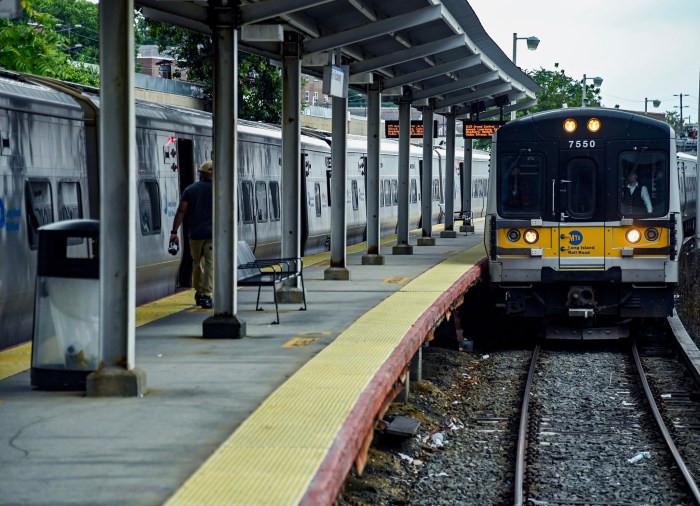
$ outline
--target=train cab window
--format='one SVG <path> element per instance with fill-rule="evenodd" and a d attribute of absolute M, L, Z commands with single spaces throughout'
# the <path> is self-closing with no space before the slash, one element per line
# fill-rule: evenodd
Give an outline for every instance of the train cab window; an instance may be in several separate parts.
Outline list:
<path fill-rule="evenodd" d="M 161 229 L 161 223 L 159 187 L 157 181 L 151 180 L 141 180 L 138 187 L 139 207 L 139 221 L 142 235 L 151 235 L 160 233 Z"/>
<path fill-rule="evenodd" d="M 668 185 L 669 165 L 667 153 L 656 151 L 643 150 L 621 152 L 618 159 L 618 211 L 621 216 L 630 217 L 639 217 L 664 216 L 668 211 Z"/>
<path fill-rule="evenodd" d="M 31 249 L 36 249 L 38 245 L 38 228 L 44 225 L 49 224 L 54 222 L 52 193 L 49 181 L 27 180 L 25 184 L 25 208 L 27 220 L 28 240 Z"/>
<path fill-rule="evenodd" d="M 352 181 L 351 179 L 351 193 L 352 193 L 351 197 L 353 210 L 358 210 L 359 208 L 359 199 L 358 184 L 357 180 L 353 179 Z"/>
<path fill-rule="evenodd" d="M 254 219 L 253 204 L 253 185 L 251 181 L 245 180 L 241 182 L 241 193 L 242 215 L 242 219 L 243 223 L 253 223 Z"/>
<path fill-rule="evenodd" d="M 399 201 L 398 192 L 398 182 L 396 179 L 392 179 L 394 180 L 391 180 L 391 186 L 392 204 L 394 205 L 398 205 L 398 199 Z"/>
<path fill-rule="evenodd" d="M 314 186 L 314 198 L 316 215 L 317 217 L 321 217 L 322 216 L 321 193 L 321 188 L 320 183 L 315 183 Z"/>
<path fill-rule="evenodd" d="M 417 183 L 416 179 L 411 179 L 410 182 L 410 203 L 417 203 L 418 201 Z"/>
<path fill-rule="evenodd" d="M 592 218 L 596 205 L 597 196 L 596 191 L 596 164 L 591 158 L 573 158 L 568 163 L 566 169 L 568 185 L 566 196 L 567 212 L 572 218 L 583 219 L 587 219 Z"/>
<path fill-rule="evenodd" d="M 264 181 L 259 181 L 255 183 L 255 192 L 256 208 L 257 212 L 256 216 L 257 222 L 267 222 L 268 218 L 267 186 Z"/>
<path fill-rule="evenodd" d="M 498 205 L 500 214 L 504 217 L 538 217 L 542 216 L 544 162 L 542 157 L 538 155 L 525 155 L 521 154 L 507 154 L 501 157 L 499 168 L 499 196 Z"/>
<path fill-rule="evenodd" d="M 440 186 L 439 179 L 435 179 L 434 178 L 432 187 L 433 185 L 432 197 L 434 201 L 439 201 L 440 199 Z"/>
<path fill-rule="evenodd" d="M 384 180 L 384 200 L 385 206 L 391 206 L 391 181 L 387 179 L 388 180 Z"/>
<path fill-rule="evenodd" d="M 280 200 L 279 183 L 276 181 L 272 181 L 269 183 L 270 201 L 270 221 L 280 221 Z"/>
<path fill-rule="evenodd" d="M 58 198 L 59 220 L 80 219 L 83 217 L 80 184 L 77 182 L 59 182 L 58 187 Z"/>

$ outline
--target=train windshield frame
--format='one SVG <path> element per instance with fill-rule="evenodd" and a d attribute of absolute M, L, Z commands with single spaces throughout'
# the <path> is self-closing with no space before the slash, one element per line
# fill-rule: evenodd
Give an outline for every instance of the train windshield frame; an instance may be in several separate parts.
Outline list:
<path fill-rule="evenodd" d="M 665 151 L 655 150 L 648 150 L 643 148 L 639 150 L 623 150 L 618 155 L 618 207 L 619 216 L 637 218 L 661 217 L 668 214 L 669 204 L 669 157 Z"/>
<path fill-rule="evenodd" d="M 520 218 L 541 217 L 543 213 L 543 183 L 545 171 L 545 160 L 543 154 L 533 153 L 504 153 L 499 159 L 498 198 L 498 213 L 505 218 Z"/>

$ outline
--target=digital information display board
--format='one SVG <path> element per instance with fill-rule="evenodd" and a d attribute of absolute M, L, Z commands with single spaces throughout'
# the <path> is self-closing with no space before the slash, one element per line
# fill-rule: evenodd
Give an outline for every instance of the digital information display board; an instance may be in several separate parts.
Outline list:
<path fill-rule="evenodd" d="M 502 126 L 505 125 L 505 121 L 463 121 L 463 138 L 467 139 L 482 138 L 491 138 L 494 133 Z"/>
<path fill-rule="evenodd" d="M 399 120 L 385 120 L 385 138 L 399 138 Z M 423 138 L 423 120 L 411 120 L 410 125 L 410 138 Z M 433 129 L 433 137 L 437 138 L 438 125 L 437 120 L 434 120 Z"/>

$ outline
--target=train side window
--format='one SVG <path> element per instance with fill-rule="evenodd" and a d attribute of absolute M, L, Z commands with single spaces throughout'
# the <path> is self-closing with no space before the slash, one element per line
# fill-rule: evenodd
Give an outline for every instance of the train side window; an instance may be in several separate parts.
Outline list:
<path fill-rule="evenodd" d="M 591 158 L 574 158 L 568 161 L 566 170 L 567 178 L 570 182 L 566 192 L 567 210 L 568 214 L 573 218 L 584 219 L 588 219 L 592 217 L 596 206 L 597 195 L 596 194 L 596 164 Z"/>
<path fill-rule="evenodd" d="M 270 199 L 270 221 L 280 221 L 280 202 L 279 183 L 276 181 L 272 181 L 269 183 Z"/>
<path fill-rule="evenodd" d="M 387 179 L 385 180 L 384 181 L 384 198 L 385 206 L 391 206 L 391 181 Z"/>
<path fill-rule="evenodd" d="M 154 180 L 141 180 L 138 188 L 139 202 L 139 219 L 142 235 L 151 235 L 160 233 L 161 230 L 160 197 L 158 182 Z"/>
<path fill-rule="evenodd" d="M 411 179 L 410 182 L 410 203 L 417 203 L 418 201 L 417 183 L 416 179 Z"/>
<path fill-rule="evenodd" d="M 320 183 L 314 183 L 314 196 L 315 208 L 316 216 L 319 217 L 322 215 L 321 196 L 321 190 Z"/>
<path fill-rule="evenodd" d="M 657 151 L 632 150 L 621 152 L 618 159 L 618 193 L 619 197 L 618 210 L 621 216 L 630 217 L 639 217 L 662 216 L 668 212 L 668 181 L 669 167 L 668 156 L 665 152 Z"/>
<path fill-rule="evenodd" d="M 255 183 L 255 194 L 257 214 L 257 222 L 267 222 L 268 220 L 267 184 L 263 181 L 259 181 Z"/>
<path fill-rule="evenodd" d="M 379 205 L 380 207 L 384 207 L 384 199 L 383 188 L 384 180 L 380 179 L 379 184 Z"/>
<path fill-rule="evenodd" d="M 58 187 L 58 198 L 59 220 L 79 219 L 83 218 L 82 207 L 81 191 L 79 182 L 59 182 Z"/>
<path fill-rule="evenodd" d="M 252 182 L 248 180 L 241 181 L 242 210 L 242 219 L 243 223 L 253 223 L 254 214 L 253 209 L 253 186 Z"/>
<path fill-rule="evenodd" d="M 392 179 L 391 182 L 391 186 L 392 204 L 394 205 L 398 205 L 398 182 L 396 179 Z"/>
<path fill-rule="evenodd" d="M 25 209 L 27 220 L 28 239 L 30 248 L 34 250 L 38 247 L 38 228 L 54 222 L 52 193 L 49 181 L 33 180 L 27 180 L 25 184 Z"/>
<path fill-rule="evenodd" d="M 440 186 L 439 179 L 434 179 L 433 182 L 433 194 L 432 196 L 434 201 L 439 201 L 440 199 Z"/>
<path fill-rule="evenodd" d="M 541 155 L 526 155 L 520 154 L 507 154 L 501 157 L 499 164 L 499 172 L 498 205 L 501 215 L 505 217 L 531 217 L 542 216 L 543 188 L 544 160 Z"/>
<path fill-rule="evenodd" d="M 353 210 L 358 210 L 359 208 L 359 199 L 358 184 L 356 179 L 352 179 L 351 181 L 352 203 Z"/>

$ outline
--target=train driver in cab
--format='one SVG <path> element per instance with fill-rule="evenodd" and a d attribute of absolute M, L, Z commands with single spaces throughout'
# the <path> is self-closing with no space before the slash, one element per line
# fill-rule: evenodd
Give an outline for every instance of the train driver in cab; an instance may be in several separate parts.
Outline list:
<path fill-rule="evenodd" d="M 643 214 L 645 210 L 648 213 L 652 213 L 653 209 L 648 189 L 645 185 L 640 185 L 638 181 L 638 172 L 634 170 L 628 174 L 622 193 L 622 210 L 631 214 Z"/>

